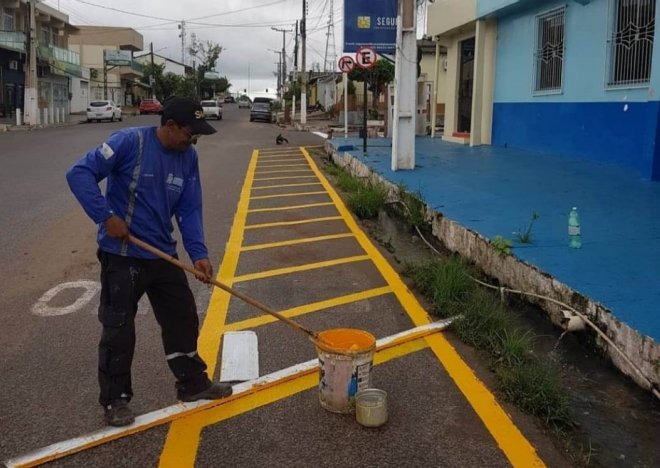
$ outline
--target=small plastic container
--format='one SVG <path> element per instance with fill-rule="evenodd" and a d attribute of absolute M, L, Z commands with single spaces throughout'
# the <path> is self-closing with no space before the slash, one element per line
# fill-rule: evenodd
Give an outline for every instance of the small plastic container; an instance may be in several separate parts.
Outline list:
<path fill-rule="evenodd" d="M 357 391 L 355 403 L 356 405 L 356 419 L 359 424 L 366 427 L 379 427 L 386 423 L 388 418 L 387 403 L 387 393 L 383 390 L 372 388 Z"/>

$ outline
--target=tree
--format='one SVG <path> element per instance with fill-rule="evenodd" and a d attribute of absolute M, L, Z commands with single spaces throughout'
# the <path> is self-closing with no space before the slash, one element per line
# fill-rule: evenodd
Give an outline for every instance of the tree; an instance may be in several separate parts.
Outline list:
<path fill-rule="evenodd" d="M 211 41 L 203 41 L 197 38 L 194 32 L 191 36 L 191 43 L 188 49 L 189 54 L 195 58 L 195 72 L 197 95 L 212 95 L 215 84 L 215 92 L 225 92 L 231 85 L 225 76 L 217 80 L 209 80 L 204 78 L 205 72 L 215 70 L 216 64 L 220 55 L 224 48 L 218 44 Z"/>
<path fill-rule="evenodd" d="M 388 61 L 383 59 L 379 59 L 371 70 L 365 70 L 356 66 L 349 74 L 348 79 L 355 81 L 364 82 L 366 77 L 368 90 L 372 92 L 373 99 L 372 106 L 374 110 L 377 110 L 380 95 L 384 92 L 386 85 L 393 81 L 395 72 L 394 69 L 394 65 Z"/>
<path fill-rule="evenodd" d="M 163 90 L 164 79 L 163 74 L 165 66 L 164 64 L 155 64 L 148 63 L 144 65 L 143 75 L 140 79 L 140 81 L 148 86 L 151 86 L 150 78 L 153 76 L 155 80 L 152 93 L 161 101 L 170 96 L 169 90 Z"/>

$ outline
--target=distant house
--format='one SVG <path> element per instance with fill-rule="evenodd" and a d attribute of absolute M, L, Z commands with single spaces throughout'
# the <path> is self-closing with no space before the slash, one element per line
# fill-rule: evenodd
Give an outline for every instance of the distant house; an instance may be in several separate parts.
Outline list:
<path fill-rule="evenodd" d="M 645 179 L 660 180 L 660 50 L 654 46 L 654 33 L 658 12 L 654 0 L 446 0 L 429 5 L 427 32 L 447 47 L 447 97 L 443 138 L 475 145 L 488 144 L 522 148 L 614 164 L 634 169 Z"/>
<path fill-rule="evenodd" d="M 143 36 L 132 28 L 101 26 L 77 26 L 77 31 L 69 38 L 69 48 L 80 55 L 82 65 L 90 69 L 89 79 L 73 83 L 74 87 L 79 86 L 83 92 L 87 89 L 87 100 L 98 100 L 107 99 L 115 101 L 119 105 L 132 105 L 137 98 L 146 96 L 150 94 L 149 90 L 138 81 L 143 76 L 143 66 L 132 59 L 133 53 L 143 49 Z M 105 58 L 106 51 L 126 51 L 130 62 L 123 66 L 113 66 L 105 63 Z M 75 111 L 84 111 L 87 105 L 86 99 L 73 99 L 72 105 Z"/>
<path fill-rule="evenodd" d="M 156 53 L 145 52 L 134 56 L 135 60 L 143 65 L 147 65 L 151 63 L 153 54 L 153 63 L 157 65 L 164 65 L 163 73 L 172 73 L 179 76 L 185 76 L 192 72 L 192 68 L 181 63 Z"/>

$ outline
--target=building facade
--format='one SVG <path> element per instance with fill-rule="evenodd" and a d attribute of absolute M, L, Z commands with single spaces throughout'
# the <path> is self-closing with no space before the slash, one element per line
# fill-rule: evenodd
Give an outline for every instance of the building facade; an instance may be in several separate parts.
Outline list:
<path fill-rule="evenodd" d="M 633 168 L 645 179 L 660 180 L 660 95 L 660 49 L 654 46 L 654 31 L 658 16 L 655 0 L 575 0 L 571 1 L 479 0 L 477 17 L 497 21 L 496 73 L 493 114 L 493 143 L 565 155 Z"/>
<path fill-rule="evenodd" d="M 90 100 L 112 100 L 122 106 L 132 106 L 138 98 L 143 98 L 151 94 L 139 80 L 143 73 L 143 66 L 133 59 L 133 53 L 143 50 L 143 38 L 141 34 L 130 28 L 98 26 L 78 26 L 78 30 L 68 39 L 71 50 L 79 54 L 82 65 L 90 70 L 89 79 L 81 78 L 73 87 L 81 92 L 76 96 L 75 107 L 75 112 L 81 112 L 85 110 Z M 106 58 L 108 53 L 114 51 L 129 51 L 127 65 L 117 66 L 108 63 Z"/>
<path fill-rule="evenodd" d="M 42 3 L 37 3 L 35 9 L 37 65 L 37 85 L 39 121 L 44 123 L 61 121 L 70 113 L 71 79 L 82 74 L 79 55 L 68 50 L 68 38 L 77 28 L 69 23 L 68 16 Z M 27 0 L 0 0 L 0 84 L 0 117 L 13 118 L 17 110 L 24 107 L 25 73 L 27 68 L 29 49 L 29 6 Z"/>

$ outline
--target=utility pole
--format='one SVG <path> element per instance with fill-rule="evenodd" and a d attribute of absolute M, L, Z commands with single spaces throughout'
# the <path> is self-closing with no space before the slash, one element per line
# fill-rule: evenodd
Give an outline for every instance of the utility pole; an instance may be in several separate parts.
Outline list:
<path fill-rule="evenodd" d="M 324 72 L 332 72 L 334 68 L 337 61 L 336 56 L 335 40 L 334 29 L 334 0 L 331 0 L 330 5 L 330 9 L 328 25 L 328 29 L 326 35 L 326 43 L 324 61 Z M 328 58 L 329 48 L 330 44 L 332 47 L 331 56 Z M 332 41 L 329 40 L 332 36 Z"/>
<path fill-rule="evenodd" d="M 306 0 L 303 0 L 303 16 L 300 24 L 301 32 L 302 49 L 301 60 L 301 76 L 302 80 L 301 87 L 301 125 L 305 125 L 307 116 L 306 108 L 307 106 L 307 98 L 306 94 L 307 90 L 306 56 L 306 6 L 307 8 Z"/>
<path fill-rule="evenodd" d="M 156 99 L 155 90 L 155 74 L 154 57 L 153 42 L 150 43 L 151 66 L 151 70 L 150 83 L 152 91 L 152 99 Z"/>
<path fill-rule="evenodd" d="M 280 29 L 273 27 L 270 28 L 277 32 L 282 32 L 283 36 L 281 62 L 282 64 L 280 68 L 281 72 L 280 86 L 283 87 L 286 82 L 286 50 L 285 46 L 286 42 L 286 32 L 293 32 L 289 29 Z M 282 92 L 281 91 L 278 85 L 278 93 Z"/>
<path fill-rule="evenodd" d="M 397 50 L 395 66 L 395 91 L 393 125 L 391 167 L 393 171 L 404 169 L 412 170 L 415 166 L 415 124 L 417 97 L 416 63 L 411 58 L 416 56 L 416 0 L 399 0 L 397 23 Z"/>
<path fill-rule="evenodd" d="M 178 27 L 181 31 L 179 35 L 181 39 L 181 62 L 184 66 L 185 64 L 185 34 L 186 36 L 185 29 L 186 24 L 185 20 L 182 20 Z"/>
<path fill-rule="evenodd" d="M 29 0 L 29 54 L 27 80 L 24 99 L 24 120 L 27 125 L 38 125 L 40 122 L 38 108 L 37 79 L 37 46 L 36 23 L 36 13 L 35 8 L 36 0 Z"/>
<path fill-rule="evenodd" d="M 278 66 L 277 77 L 277 91 L 278 99 L 281 95 L 281 86 L 282 88 L 284 82 L 284 78 L 282 75 L 282 53 L 283 52 L 272 49 L 268 49 L 271 51 L 277 54 L 278 54 L 278 62 L 275 64 Z"/>

